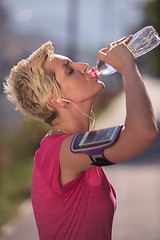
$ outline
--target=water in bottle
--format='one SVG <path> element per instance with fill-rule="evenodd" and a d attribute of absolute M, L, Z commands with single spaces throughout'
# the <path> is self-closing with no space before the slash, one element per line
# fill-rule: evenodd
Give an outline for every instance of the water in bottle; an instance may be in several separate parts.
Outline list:
<path fill-rule="evenodd" d="M 131 41 L 129 42 L 128 47 L 132 53 L 133 53 L 136 58 L 141 56 L 145 54 L 150 51 L 156 47 L 160 44 L 160 38 L 153 26 L 148 26 L 146 27 L 145 27 L 133 35 L 133 37 Z M 112 74 L 117 71 L 116 69 L 99 59 L 98 58 L 96 65 L 96 67 L 91 69 L 93 76 L 94 76 L 98 77 L 100 74 L 104 75 L 108 75 Z"/>

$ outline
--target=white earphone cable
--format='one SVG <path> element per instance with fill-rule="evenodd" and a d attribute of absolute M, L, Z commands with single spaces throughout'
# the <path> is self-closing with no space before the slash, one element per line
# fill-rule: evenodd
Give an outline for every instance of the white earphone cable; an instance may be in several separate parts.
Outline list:
<path fill-rule="evenodd" d="M 94 130 L 95 126 L 95 116 L 93 111 L 91 108 L 91 112 L 93 116 L 93 117 L 90 116 L 81 111 L 77 105 L 73 102 L 67 99 L 63 99 L 63 97 L 61 100 L 68 102 L 74 105 L 79 112 L 90 119 L 91 121 L 92 119 L 92 126 L 91 130 Z"/>

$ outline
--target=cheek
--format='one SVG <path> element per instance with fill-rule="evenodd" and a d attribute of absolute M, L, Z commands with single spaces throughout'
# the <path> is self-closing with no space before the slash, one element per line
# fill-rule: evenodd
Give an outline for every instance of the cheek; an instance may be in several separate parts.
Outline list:
<path fill-rule="evenodd" d="M 73 83 L 71 84 L 67 85 L 69 84 L 63 84 L 63 86 L 61 88 L 62 96 L 67 99 L 70 100 L 74 100 L 75 96 L 80 94 L 77 92 L 80 92 L 76 89 L 78 89 L 76 85 Z"/>
<path fill-rule="evenodd" d="M 65 98 L 72 101 L 76 103 L 76 102 L 80 102 L 81 101 L 88 96 L 89 91 L 88 89 L 88 93 L 85 86 L 86 85 L 74 84 L 76 83 L 72 84 L 69 88 L 69 86 L 66 86 L 64 93 L 64 98 Z"/>
<path fill-rule="evenodd" d="M 62 96 L 67 99 L 75 102 L 79 102 L 84 100 L 87 99 L 94 97 L 104 88 L 104 84 L 103 84 L 99 82 L 99 83 L 95 81 L 87 81 L 86 79 L 82 78 L 75 78 L 71 81 L 66 81 L 63 85 L 63 89 L 62 94 L 63 94 Z"/>
<path fill-rule="evenodd" d="M 86 83 L 85 81 L 81 81 L 81 79 L 76 78 L 74 79 L 67 82 L 66 81 L 64 85 L 63 83 L 63 93 L 64 91 L 65 95 L 72 96 L 77 96 L 81 94 L 82 92 L 82 90 L 86 88 Z"/>

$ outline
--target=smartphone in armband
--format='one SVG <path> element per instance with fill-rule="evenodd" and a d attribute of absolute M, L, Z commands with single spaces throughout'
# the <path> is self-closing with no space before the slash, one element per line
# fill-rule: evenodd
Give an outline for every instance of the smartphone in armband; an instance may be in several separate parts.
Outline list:
<path fill-rule="evenodd" d="M 116 142 L 122 129 L 123 125 L 120 125 L 108 128 L 107 128 L 91 131 L 79 133 L 72 138 L 71 146 L 70 148 L 73 153 L 86 153 L 90 157 L 92 161 L 92 165 L 103 166 L 109 165 L 113 164 L 106 159 L 103 154 L 104 149 L 108 148 Z"/>

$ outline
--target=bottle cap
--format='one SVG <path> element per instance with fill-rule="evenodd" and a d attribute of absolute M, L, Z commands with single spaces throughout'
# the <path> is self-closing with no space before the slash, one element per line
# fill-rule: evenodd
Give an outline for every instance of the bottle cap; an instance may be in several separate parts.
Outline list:
<path fill-rule="evenodd" d="M 93 67 L 91 70 L 92 75 L 93 77 L 97 77 L 98 79 L 99 76 L 95 68 Z"/>

